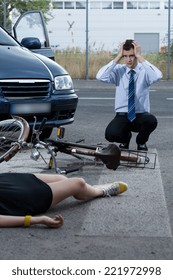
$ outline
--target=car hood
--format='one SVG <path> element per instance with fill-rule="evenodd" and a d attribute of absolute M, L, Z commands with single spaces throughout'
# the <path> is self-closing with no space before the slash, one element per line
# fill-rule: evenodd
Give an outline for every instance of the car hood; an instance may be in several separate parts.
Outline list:
<path fill-rule="evenodd" d="M 54 76 L 61 75 L 68 75 L 68 72 L 60 65 L 56 62 L 43 55 L 39 54 L 35 54 L 46 66 L 50 69 Z"/>
<path fill-rule="evenodd" d="M 7 79 L 5 78 L 12 79 L 18 78 L 23 79 L 21 78 L 48 79 L 53 80 L 53 77 L 51 72 L 46 64 L 37 56 L 30 51 L 24 48 L 16 46 L 0 46 L 0 60 L 1 68 L 4 71 L 0 71 L 0 75 L 1 79 Z M 57 69 L 56 71 L 56 75 L 62 75 L 61 70 L 59 74 Z"/>

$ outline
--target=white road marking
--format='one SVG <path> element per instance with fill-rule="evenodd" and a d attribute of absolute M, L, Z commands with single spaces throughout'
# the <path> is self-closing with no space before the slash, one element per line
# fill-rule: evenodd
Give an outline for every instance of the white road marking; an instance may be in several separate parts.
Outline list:
<path fill-rule="evenodd" d="M 171 227 L 168 213 L 162 181 L 159 163 L 159 159 L 157 159 L 156 169 L 126 168 L 120 166 L 115 172 L 102 167 L 99 170 L 97 178 L 97 185 L 102 187 L 104 183 L 110 183 L 116 181 L 123 181 L 128 183 L 128 190 L 122 194 L 116 197 L 96 199 L 84 204 L 82 209 L 81 207 L 81 203 L 78 211 L 81 211 L 83 218 L 82 226 L 78 228 L 78 234 L 82 236 L 111 236 L 116 238 L 121 237 L 172 237 Z M 38 172 L 44 168 L 43 163 L 40 163 L 30 160 L 30 150 L 23 153 L 19 153 L 7 163 L 1 164 L 1 172 L 16 172 L 16 167 L 19 172 L 26 170 L 29 173 Z M 92 165 L 84 167 L 85 176 L 88 177 L 95 171 Z M 68 205 L 69 201 L 67 200 L 63 203 Z M 156 152 L 156 150 L 154 149 L 149 152 Z M 44 154 L 48 157 L 46 150 Z"/>
<path fill-rule="evenodd" d="M 114 96 L 113 98 L 109 97 L 111 98 L 107 97 L 103 98 L 104 97 L 79 97 L 79 99 L 88 100 L 115 100 Z"/>
<path fill-rule="evenodd" d="M 104 235 L 108 236 L 123 237 L 172 237 L 170 222 L 165 198 L 160 169 L 159 162 L 157 159 L 157 164 L 155 170 L 135 168 L 130 169 L 121 167 L 117 169 L 115 175 L 114 173 L 107 176 L 108 182 L 119 181 L 127 182 L 128 186 L 128 190 L 120 195 L 112 198 L 105 198 L 92 201 L 92 202 L 87 209 L 87 214 L 85 211 L 84 224 L 85 230 L 81 229 L 80 235 L 88 236 Z M 104 174 L 100 174 L 98 184 L 99 188 L 105 185 L 101 182 L 105 181 Z"/>
<path fill-rule="evenodd" d="M 172 119 L 173 117 L 173 115 L 169 115 L 171 116 L 155 116 L 159 119 Z"/>

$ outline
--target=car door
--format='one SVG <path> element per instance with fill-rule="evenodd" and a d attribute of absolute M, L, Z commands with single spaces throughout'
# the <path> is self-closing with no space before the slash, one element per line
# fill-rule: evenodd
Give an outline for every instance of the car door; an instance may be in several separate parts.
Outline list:
<path fill-rule="evenodd" d="M 47 30 L 45 21 L 42 12 L 37 10 L 32 10 L 34 11 L 28 11 L 21 15 L 18 19 L 14 25 L 13 30 L 13 34 L 14 36 L 18 41 L 20 43 L 25 47 L 36 53 L 44 55 L 54 60 L 54 54 L 50 46 L 50 44 Z"/>

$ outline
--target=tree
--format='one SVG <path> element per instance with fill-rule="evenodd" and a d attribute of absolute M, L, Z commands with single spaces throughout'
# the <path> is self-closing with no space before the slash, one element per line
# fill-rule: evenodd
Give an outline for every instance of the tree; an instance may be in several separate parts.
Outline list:
<path fill-rule="evenodd" d="M 5 17 L 7 29 L 10 30 L 11 22 L 10 17 L 10 13 L 15 10 L 16 11 L 20 14 L 30 10 L 41 10 L 45 18 L 45 22 L 49 20 L 49 16 L 51 16 L 50 10 L 51 8 L 51 0 L 4 0 L 0 0 L 0 25 L 4 26 L 4 7 L 6 3 L 6 17 Z"/>

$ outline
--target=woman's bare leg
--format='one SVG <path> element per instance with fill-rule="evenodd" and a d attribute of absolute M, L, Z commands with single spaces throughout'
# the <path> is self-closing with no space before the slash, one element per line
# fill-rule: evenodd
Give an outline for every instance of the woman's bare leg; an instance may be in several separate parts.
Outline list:
<path fill-rule="evenodd" d="M 63 175 L 53 174 L 46 174 L 38 173 L 34 173 L 35 176 L 41 180 L 48 184 L 48 183 L 59 182 L 59 181 L 68 179 L 67 177 Z"/>
<path fill-rule="evenodd" d="M 52 191 L 53 195 L 52 207 L 58 203 L 68 197 L 73 196 L 77 199 L 80 200 L 88 200 L 103 195 L 103 191 L 95 188 L 87 184 L 84 179 L 80 178 L 68 178 L 62 175 L 52 174 L 44 174 L 36 173 L 35 176 L 41 180 L 49 185 Z"/>
<path fill-rule="evenodd" d="M 102 189 L 97 188 L 87 184 L 83 178 L 68 178 L 62 175 L 39 174 L 34 174 L 35 176 L 49 185 L 52 191 L 53 197 L 51 207 L 56 205 L 58 203 L 67 198 L 71 196 L 79 200 L 88 200 L 99 197 L 116 195 L 127 190 L 127 184 L 122 182 L 116 182 L 106 188 Z"/>
<path fill-rule="evenodd" d="M 87 184 L 84 179 L 80 178 L 68 178 L 70 179 L 63 180 L 58 182 L 48 183 L 52 191 L 53 195 L 52 205 L 50 206 L 53 206 L 60 202 L 61 201 L 71 196 L 72 196 L 78 200 L 87 200 L 102 196 L 103 194 L 103 190 L 95 188 Z"/>

